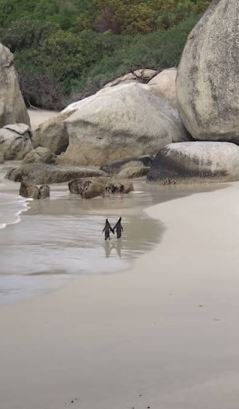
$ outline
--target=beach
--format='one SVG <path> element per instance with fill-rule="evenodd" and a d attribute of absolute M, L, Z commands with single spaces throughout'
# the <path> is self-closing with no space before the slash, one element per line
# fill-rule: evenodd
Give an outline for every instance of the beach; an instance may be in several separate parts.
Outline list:
<path fill-rule="evenodd" d="M 147 209 L 148 215 L 165 228 L 158 244 L 139 256 L 127 270 L 114 274 L 85 275 L 68 281 L 60 288 L 20 302 L 2 305 L 0 309 L 1 340 L 0 347 L 1 377 L 0 388 L 0 406 L 5 409 L 61 409 L 67 407 L 89 409 L 153 408 L 172 409 L 236 409 L 238 405 L 239 332 L 237 328 L 239 305 L 238 289 L 239 283 L 238 241 L 239 237 L 239 183 L 232 183 L 210 192 L 197 193 L 161 203 Z"/>
<path fill-rule="evenodd" d="M 60 113 L 56 111 L 52 111 L 41 109 L 28 109 L 28 113 L 30 118 L 31 124 L 32 129 L 35 130 L 41 123 L 45 122 Z"/>

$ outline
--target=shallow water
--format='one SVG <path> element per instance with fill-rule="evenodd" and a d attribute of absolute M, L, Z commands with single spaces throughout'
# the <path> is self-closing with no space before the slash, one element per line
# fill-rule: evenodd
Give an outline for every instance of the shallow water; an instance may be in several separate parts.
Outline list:
<path fill-rule="evenodd" d="M 66 184 L 53 186 L 51 193 L 51 198 L 43 201 L 27 201 L 16 194 L 19 185 L 4 180 L 0 195 L 0 223 L 4 228 L 0 229 L 0 303 L 14 302 L 61 286 L 70 278 L 82 275 L 111 274 L 127 269 L 134 258 L 151 248 L 158 241 L 163 228 L 160 224 L 148 218 L 142 209 L 151 205 L 154 201 L 150 192 L 145 192 L 141 189 L 126 196 L 115 196 L 111 198 L 99 198 L 87 201 L 69 193 Z M 106 216 L 114 226 L 119 216 L 123 217 L 124 234 L 121 241 L 112 236 L 110 241 L 105 242 L 102 232 Z"/>
<path fill-rule="evenodd" d="M 20 184 L 7 181 L 3 178 L 9 163 L 0 168 L 0 225 L 5 228 L 0 229 L 0 303 L 15 302 L 62 286 L 68 278 L 78 277 L 82 275 L 113 274 L 127 269 L 132 261 L 141 254 L 150 250 L 154 245 L 160 241 L 164 231 L 164 227 L 161 223 L 150 218 L 144 213 L 143 209 L 159 202 L 175 198 L 192 193 L 192 189 L 157 189 L 156 186 L 138 182 L 135 185 L 135 191 L 126 196 L 118 195 L 107 198 L 98 198 L 91 200 L 82 200 L 78 195 L 71 195 L 68 191 L 67 184 L 61 185 L 52 185 L 51 190 L 51 198 L 41 201 L 27 201 L 16 194 Z M 122 239 L 118 240 L 114 237 L 109 241 L 105 242 L 102 232 L 106 216 L 114 226 L 120 215 L 122 217 L 124 230 Z"/>

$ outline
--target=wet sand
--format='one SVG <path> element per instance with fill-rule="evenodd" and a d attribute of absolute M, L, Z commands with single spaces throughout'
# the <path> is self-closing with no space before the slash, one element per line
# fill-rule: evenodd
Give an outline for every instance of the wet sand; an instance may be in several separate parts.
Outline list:
<path fill-rule="evenodd" d="M 90 200 L 83 200 L 77 195 L 70 195 L 67 184 L 51 185 L 51 198 L 43 201 L 26 201 L 18 196 L 19 184 L 4 179 L 6 168 L 14 165 L 10 162 L 0 166 L 0 304 L 12 303 L 46 293 L 62 286 L 70 279 L 84 275 L 115 274 L 128 269 L 134 260 L 142 254 L 151 250 L 162 238 L 164 231 L 164 226 L 160 223 L 147 216 L 143 209 L 157 203 L 193 193 L 197 189 L 190 187 L 158 188 L 143 181 L 135 182 L 135 191 L 127 195 L 118 195 Z M 124 232 L 122 240 L 118 241 L 113 235 L 111 242 L 104 242 L 102 230 L 107 216 L 113 226 L 121 215 L 123 219 Z M 204 186 L 205 190 L 212 189 L 212 186 Z M 5 223 L 9 225 L 4 230 Z M 198 185 L 198 192 L 202 188 Z M 24 214 L 20 212 L 25 209 Z"/>
<path fill-rule="evenodd" d="M 224 189 L 206 193 L 200 193 L 158 204 L 147 210 L 148 214 L 162 224 L 165 230 L 160 244 L 150 252 L 140 257 L 129 270 L 119 274 L 92 276 L 85 276 L 72 280 L 60 290 L 16 304 L 0 306 L 1 341 L 0 346 L 0 406 L 5 409 L 61 409 L 65 408 L 100 409 L 226 409 L 238 409 L 239 393 L 239 333 L 238 329 L 239 301 L 239 258 L 238 254 L 239 232 L 239 183 L 234 183 Z"/>
<path fill-rule="evenodd" d="M 31 207 L 20 216 L 21 220 L 18 224 L 13 224 L 4 229 L 0 230 L 0 304 L 14 302 L 46 292 L 65 284 L 65 281 L 75 276 L 105 274 L 115 274 L 127 269 L 135 258 L 152 248 L 159 241 L 163 233 L 163 227 L 147 216 L 143 211 L 143 207 L 151 205 L 156 200 L 150 190 L 143 189 L 140 185 L 129 195 L 119 195 L 91 200 L 83 200 L 77 195 L 70 194 L 66 184 L 58 186 L 51 185 L 51 198 L 43 201 L 32 201 L 27 205 Z M 102 232 L 106 217 L 108 217 L 113 227 L 120 215 L 123 217 L 124 234 L 121 240 L 117 240 L 112 234 L 110 241 L 105 242 Z M 13 198 L 18 206 L 18 200 L 11 192 L 0 196 L 0 210 L 1 208 L 1 197 Z M 4 206 L 9 208 L 9 198 Z M 4 188 L 9 189 L 8 184 Z"/>

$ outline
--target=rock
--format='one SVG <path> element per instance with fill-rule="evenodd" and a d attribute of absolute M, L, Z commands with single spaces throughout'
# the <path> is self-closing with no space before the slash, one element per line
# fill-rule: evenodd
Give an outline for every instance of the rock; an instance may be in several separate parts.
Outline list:
<path fill-rule="evenodd" d="M 146 154 L 151 154 L 158 150 L 169 143 L 186 140 L 188 139 L 186 132 L 178 115 L 177 110 L 170 105 L 164 98 L 154 95 L 147 84 L 130 83 L 103 89 L 95 95 L 77 103 L 70 105 L 64 112 L 72 112 L 72 109 L 77 109 L 76 112 L 69 116 L 65 121 L 67 132 L 69 136 L 69 145 L 65 154 L 61 155 L 60 163 L 69 163 L 83 165 L 95 165 L 102 166 L 108 162 Z"/>
<path fill-rule="evenodd" d="M 142 162 L 138 161 L 131 161 L 133 162 L 129 162 L 123 166 L 118 175 L 118 177 L 123 178 L 129 179 L 132 178 L 138 178 L 147 175 L 150 169 L 150 167 L 145 167 Z"/>
<path fill-rule="evenodd" d="M 44 199 L 50 197 L 50 188 L 49 186 L 45 184 L 45 185 L 40 186 L 39 189 L 40 199 Z"/>
<path fill-rule="evenodd" d="M 26 154 L 32 150 L 31 133 L 29 127 L 23 124 L 17 124 L 13 125 L 9 125 L 4 127 L 0 129 L 0 151 L 3 155 L 5 160 L 20 160 L 24 158 Z"/>
<path fill-rule="evenodd" d="M 94 178 L 87 179 L 83 178 L 73 180 L 68 184 L 70 192 L 72 193 L 81 195 L 82 198 L 88 199 L 93 198 L 99 196 L 103 196 L 107 194 L 115 194 L 119 193 L 123 194 L 127 194 L 134 190 L 133 184 L 127 181 L 120 179 L 119 180 L 108 178 L 103 177 L 103 178 L 100 177 L 96 179 Z"/>
<path fill-rule="evenodd" d="M 162 71 L 162 72 L 155 76 L 153 78 L 148 84 L 150 87 L 153 93 L 160 96 L 165 97 L 175 108 L 177 105 L 176 82 L 177 72 L 177 68 L 169 68 L 171 69 L 166 69 Z"/>
<path fill-rule="evenodd" d="M 56 159 L 56 155 L 52 153 L 49 149 L 42 147 L 38 147 L 30 152 L 26 155 L 23 162 L 26 163 L 39 163 L 54 164 Z"/>
<path fill-rule="evenodd" d="M 38 163 L 34 164 L 25 164 L 17 168 L 11 168 L 7 173 L 6 178 L 13 181 L 19 182 L 24 181 L 30 183 L 41 184 L 45 184 L 60 183 L 67 182 L 75 178 L 86 177 L 93 177 L 104 176 L 105 173 L 95 168 L 88 168 L 68 166 L 64 166 L 48 165 Z"/>
<path fill-rule="evenodd" d="M 147 176 L 150 181 L 158 180 L 163 182 L 168 181 L 166 184 L 174 184 L 177 179 L 198 178 L 216 178 L 224 180 L 234 180 L 239 178 L 239 147 L 233 143 L 225 142 L 183 142 L 181 143 L 170 144 L 162 149 L 156 156 L 151 169 Z"/>
<path fill-rule="evenodd" d="M 66 127 L 64 122 L 74 111 L 72 112 L 61 113 L 41 124 L 36 128 L 33 134 L 33 144 L 35 148 L 39 146 L 48 148 L 51 152 L 57 155 L 62 154 L 60 153 L 65 152 L 69 143 L 69 139 L 68 135 L 66 131 Z"/>
<path fill-rule="evenodd" d="M 0 152 L 0 164 L 3 164 L 4 162 L 4 156 L 2 152 Z"/>
<path fill-rule="evenodd" d="M 181 117 L 187 129 L 196 140 L 225 141 L 233 141 L 239 144 L 239 84 L 238 80 L 239 68 L 239 27 L 238 23 L 239 15 L 239 5 L 238 0 L 213 0 L 207 11 L 189 35 L 178 70 L 177 83 L 177 89 L 178 105 Z"/>
<path fill-rule="evenodd" d="M 118 178 L 108 179 L 105 189 L 107 194 L 127 194 L 134 190 L 134 187 L 132 182 Z"/>
<path fill-rule="evenodd" d="M 157 73 L 157 71 L 156 70 L 148 69 L 140 69 L 126 74 L 106 84 L 105 87 L 110 87 L 121 84 L 126 82 L 133 81 L 137 81 L 143 83 L 148 83 Z"/>
<path fill-rule="evenodd" d="M 7 129 L 16 133 L 19 135 L 23 135 L 27 133 L 30 133 L 31 136 L 31 131 L 29 126 L 23 123 L 16 123 L 14 124 L 9 124 L 5 126 L 4 125 L 4 129 Z"/>
<path fill-rule="evenodd" d="M 122 160 L 112 162 L 105 165 L 100 168 L 105 172 L 111 174 L 115 174 L 119 173 L 124 166 L 130 162 L 135 161 L 140 162 L 146 167 L 150 167 L 152 163 L 153 159 L 153 157 L 149 155 L 144 155 L 142 156 L 136 157 L 132 157 Z"/>
<path fill-rule="evenodd" d="M 23 182 L 21 182 L 19 193 L 22 196 L 28 198 L 39 199 L 39 191 L 38 187 L 32 184 L 27 183 Z"/>
<path fill-rule="evenodd" d="M 14 67 L 14 59 L 13 55 L 9 50 L 9 49 L 0 44 L 0 128 L 8 124 L 17 123 L 24 123 L 30 126 L 30 121 L 24 101 L 20 90 L 18 81 L 17 74 Z"/>
<path fill-rule="evenodd" d="M 80 194 L 82 198 L 90 199 L 95 197 L 104 195 L 105 191 L 105 183 L 102 182 L 102 180 L 77 179 L 69 183 L 69 189 L 71 193 Z"/>
<path fill-rule="evenodd" d="M 104 178 L 100 177 L 98 178 L 81 178 L 75 179 L 68 183 L 68 186 L 71 193 L 81 195 L 82 198 L 91 198 L 103 195 L 105 194 L 105 187 L 107 184 L 107 178 Z"/>
<path fill-rule="evenodd" d="M 35 185 L 22 181 L 20 187 L 19 194 L 24 197 L 28 198 L 32 198 L 36 200 L 48 198 L 50 195 L 50 189 L 48 185 L 44 185 L 39 187 Z"/>

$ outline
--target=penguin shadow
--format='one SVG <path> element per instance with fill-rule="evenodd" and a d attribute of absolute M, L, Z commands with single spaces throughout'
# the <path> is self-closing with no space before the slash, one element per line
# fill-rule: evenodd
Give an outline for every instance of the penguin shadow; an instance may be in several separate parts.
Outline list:
<path fill-rule="evenodd" d="M 111 241 L 109 240 L 105 241 L 104 250 L 105 248 L 105 257 L 108 258 L 110 257 L 113 250 L 115 250 L 115 251 L 119 258 L 123 257 L 122 256 L 122 241 L 123 240 L 119 239 L 116 241 Z"/>

